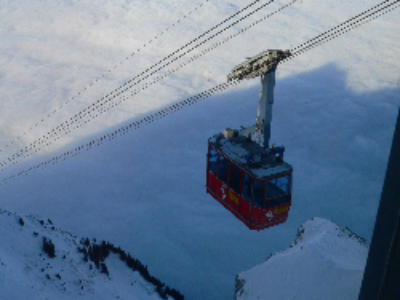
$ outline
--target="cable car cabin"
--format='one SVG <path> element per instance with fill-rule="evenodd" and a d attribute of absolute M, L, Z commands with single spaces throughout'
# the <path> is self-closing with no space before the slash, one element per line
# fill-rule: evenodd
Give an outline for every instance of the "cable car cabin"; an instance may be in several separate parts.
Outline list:
<path fill-rule="evenodd" d="M 228 76 L 228 81 L 248 79 L 261 76 L 261 86 L 258 113 L 255 125 L 239 130 L 225 129 L 224 133 L 216 134 L 208 140 L 207 187 L 207 192 L 229 210 L 249 228 L 259 230 L 280 224 L 286 221 L 291 204 L 292 166 L 283 161 L 284 147 L 268 147 L 271 133 L 272 108 L 274 101 L 275 72 L 279 62 L 291 56 L 290 51 L 274 50 L 267 50 L 234 67 Z M 251 135 L 258 136 L 258 142 L 251 140 Z"/>
<path fill-rule="evenodd" d="M 215 135 L 208 140 L 207 185 L 207 192 L 229 210 L 249 228 L 259 230 L 280 224 L 286 221 L 291 204 L 292 166 L 283 161 L 284 147 L 273 147 L 266 150 L 247 136 L 239 135 L 238 131 L 226 129 L 224 134 L 220 133 Z"/>

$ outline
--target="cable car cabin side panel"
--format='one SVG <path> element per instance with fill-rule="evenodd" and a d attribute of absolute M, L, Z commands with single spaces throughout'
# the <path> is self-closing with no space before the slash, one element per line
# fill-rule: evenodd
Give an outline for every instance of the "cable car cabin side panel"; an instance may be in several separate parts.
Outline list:
<path fill-rule="evenodd" d="M 285 174 L 285 175 L 265 180 L 254 178 L 253 185 L 252 203 L 253 207 L 252 219 L 251 222 L 255 228 L 257 227 L 266 228 L 280 224 L 286 221 L 291 203 L 291 174 Z"/>
<path fill-rule="evenodd" d="M 207 192 L 215 199 L 231 212 L 250 229 L 255 230 L 262 230 L 283 223 L 287 220 L 290 207 L 290 203 L 269 209 L 252 206 L 250 202 L 229 189 L 227 185 L 219 180 L 215 175 L 208 171 L 207 178 Z"/>
<path fill-rule="evenodd" d="M 241 170 L 235 166 L 224 157 L 211 147 L 209 147 L 207 166 L 207 192 L 223 205 L 226 208 L 230 211 L 248 227 L 250 226 L 251 212 L 251 204 L 240 196 L 241 190 Z"/>
<path fill-rule="evenodd" d="M 234 192 L 229 189 L 227 185 L 219 180 L 215 175 L 208 171 L 208 182 L 210 183 L 207 187 L 207 192 L 215 199 L 231 212 L 240 220 L 247 226 L 250 227 L 250 205 Z"/>
<path fill-rule="evenodd" d="M 291 188 L 291 176 L 290 174 L 269 180 L 264 180 L 256 179 L 233 163 L 223 155 L 210 146 L 209 148 L 207 166 L 207 192 L 214 198 L 230 211 L 250 229 L 260 230 L 280 224 L 286 221 L 291 202 L 291 197 L 290 192 Z M 277 186 L 285 187 L 283 190 Z"/>
<path fill-rule="evenodd" d="M 263 229 L 284 223 L 288 217 L 288 213 L 290 208 L 290 204 L 289 204 L 269 209 L 261 209 L 253 208 L 252 221 L 252 229 Z"/>

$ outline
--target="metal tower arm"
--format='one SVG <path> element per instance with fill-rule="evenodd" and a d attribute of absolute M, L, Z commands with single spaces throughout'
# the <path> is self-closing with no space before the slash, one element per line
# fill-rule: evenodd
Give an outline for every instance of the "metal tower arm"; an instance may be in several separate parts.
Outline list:
<path fill-rule="evenodd" d="M 240 134 L 244 134 L 258 132 L 262 137 L 261 145 L 265 149 L 269 149 L 269 141 L 271 133 L 272 107 L 274 99 L 275 73 L 278 63 L 282 60 L 292 55 L 289 50 L 284 51 L 280 50 L 267 50 L 249 59 L 235 67 L 228 76 L 228 82 L 235 79 L 238 80 L 247 79 L 261 76 L 261 83 L 262 89 L 260 99 L 259 115 L 257 117 L 257 121 L 256 125 L 244 129 L 240 131 Z"/>

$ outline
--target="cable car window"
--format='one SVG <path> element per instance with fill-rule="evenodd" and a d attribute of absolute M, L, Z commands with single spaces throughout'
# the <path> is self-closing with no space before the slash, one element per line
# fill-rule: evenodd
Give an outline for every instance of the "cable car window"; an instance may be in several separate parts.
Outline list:
<path fill-rule="evenodd" d="M 290 180 L 290 175 L 287 176 L 283 177 L 281 177 L 276 179 L 276 186 L 282 190 L 284 194 L 288 194 L 289 193 L 289 189 L 290 185 L 289 186 Z"/>
<path fill-rule="evenodd" d="M 218 153 L 214 150 L 211 148 L 210 147 L 209 158 L 209 171 L 210 171 L 215 175 L 217 175 L 218 163 Z"/>
<path fill-rule="evenodd" d="M 246 173 L 245 172 L 243 176 L 242 193 L 242 197 L 246 200 L 250 202 L 251 202 L 252 196 L 252 191 L 253 179 Z"/>
<path fill-rule="evenodd" d="M 287 193 L 277 185 L 277 179 L 272 179 L 266 183 L 266 189 L 267 197 L 265 198 L 269 199 L 279 197 Z"/>
<path fill-rule="evenodd" d="M 218 173 L 218 178 L 225 183 L 227 183 L 227 179 L 229 162 L 221 155 L 219 156 Z"/>
<path fill-rule="evenodd" d="M 231 163 L 230 166 L 230 175 L 229 184 L 230 188 L 240 195 L 240 187 L 241 171 L 237 166 Z"/>
<path fill-rule="evenodd" d="M 288 194 L 287 196 L 276 198 L 271 200 L 267 200 L 266 203 L 266 208 L 269 209 L 278 206 L 286 204 L 290 202 L 290 197 Z"/>
<path fill-rule="evenodd" d="M 264 181 L 259 180 L 255 180 L 254 183 L 254 190 L 253 205 L 257 207 L 263 208 L 264 204 L 265 188 L 265 186 Z"/>

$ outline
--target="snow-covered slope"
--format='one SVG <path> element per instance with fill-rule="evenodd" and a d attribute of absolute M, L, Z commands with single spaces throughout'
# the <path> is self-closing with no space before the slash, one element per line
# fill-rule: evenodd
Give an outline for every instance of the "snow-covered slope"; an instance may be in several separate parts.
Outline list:
<path fill-rule="evenodd" d="M 146 268 L 135 259 L 124 256 L 125 252 L 107 243 L 98 243 L 92 240 L 79 238 L 55 227 L 49 219 L 45 221 L 35 216 L 20 216 L 0 209 L 0 235 L 1 239 L 0 254 L 0 299 L 4 300 L 69 299 L 122 299 L 132 300 L 181 299 L 175 290 L 168 288 L 169 292 L 173 294 L 174 298 L 166 295 L 167 287 L 158 288 L 161 293 L 157 293 L 156 286 L 144 279 L 140 272 L 145 273 L 150 280 L 157 280 L 146 272 Z M 101 247 L 102 244 L 112 250 L 107 253 L 106 247 Z M 134 266 L 129 265 L 128 261 L 133 261 Z"/>
<path fill-rule="evenodd" d="M 364 240 L 353 233 L 347 227 L 341 227 L 330 221 L 320 218 L 315 218 L 304 223 L 299 229 L 296 239 L 289 249 L 272 255 L 262 264 L 239 274 L 236 279 L 236 300 L 254 300 L 258 299 L 279 300 L 283 299 L 310 300 L 340 300 L 357 299 L 368 252 L 368 245 Z"/>

